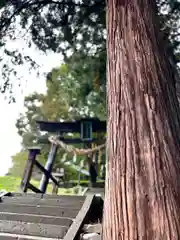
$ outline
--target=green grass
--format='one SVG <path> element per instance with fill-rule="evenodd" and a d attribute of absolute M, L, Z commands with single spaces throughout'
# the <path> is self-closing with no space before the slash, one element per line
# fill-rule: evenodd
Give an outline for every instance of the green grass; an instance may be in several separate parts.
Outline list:
<path fill-rule="evenodd" d="M 4 190 L 8 191 L 19 192 L 20 190 L 19 186 L 20 186 L 21 179 L 20 178 L 5 176 L 1 177 L 0 178 L 0 190 Z"/>
<path fill-rule="evenodd" d="M 14 177 L 10 176 L 2 176 L 4 177 L 0 177 L 0 190 L 4 190 L 12 192 L 20 192 L 20 188 L 21 178 Z M 73 188 L 67 189 L 63 188 L 59 188 L 58 193 L 59 194 L 63 194 L 70 195 L 74 194 L 74 190 Z M 38 188 L 39 186 L 39 182 L 34 180 L 31 180 L 31 183 Z M 52 193 L 52 186 L 53 185 L 49 184 L 47 189 L 47 193 Z"/>

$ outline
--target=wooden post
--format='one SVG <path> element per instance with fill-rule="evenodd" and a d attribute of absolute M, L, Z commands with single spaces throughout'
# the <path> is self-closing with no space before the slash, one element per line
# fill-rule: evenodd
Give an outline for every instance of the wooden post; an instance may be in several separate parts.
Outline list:
<path fill-rule="evenodd" d="M 91 187 L 95 186 L 96 182 L 97 174 L 96 170 L 95 165 L 93 162 L 93 154 L 88 154 L 86 160 L 88 164 L 90 178 L 89 176 L 90 184 Z M 92 147 L 91 143 L 84 143 L 84 148 L 90 148 Z"/>
<path fill-rule="evenodd" d="M 55 159 L 58 147 L 57 145 L 53 144 L 52 143 L 50 152 L 48 158 L 48 159 L 46 163 L 45 168 L 48 171 L 49 175 L 52 171 L 53 166 Z M 47 188 L 48 182 L 49 184 L 49 177 L 45 174 L 43 174 L 40 184 L 40 188 L 39 188 L 42 193 L 45 193 Z"/>
<path fill-rule="evenodd" d="M 57 196 L 58 192 L 58 187 L 52 180 L 52 187 L 53 185 L 52 194 L 56 194 Z M 57 175 L 55 174 L 58 173 L 59 173 L 59 169 L 56 169 L 56 173 L 52 174 L 57 180 L 59 184 L 60 181 L 60 177 Z"/>
<path fill-rule="evenodd" d="M 57 180 L 59 184 L 61 182 L 59 181 L 64 181 L 64 169 L 62 168 L 58 169 L 60 168 L 56 169 L 56 172 L 52 174 L 54 178 L 55 177 Z M 53 187 L 52 192 L 52 194 L 58 194 L 58 190 L 59 186 L 54 183 L 53 181 L 52 183 Z"/>
<path fill-rule="evenodd" d="M 33 169 L 33 166 L 35 162 L 36 158 L 37 155 L 40 154 L 40 148 L 30 148 L 28 149 L 29 153 L 28 158 L 24 172 L 23 177 L 21 183 L 21 188 L 23 192 L 27 192 L 28 187 L 31 177 Z"/>
<path fill-rule="evenodd" d="M 53 189 L 52 189 L 52 194 L 56 194 L 57 195 L 58 194 L 58 186 L 54 182 L 52 182 Z M 59 180 L 59 179 L 58 179 Z M 59 182 L 59 181 L 58 182 Z"/>
<path fill-rule="evenodd" d="M 78 186 L 80 186 L 81 182 L 81 169 L 82 169 L 81 167 L 78 173 Z"/>

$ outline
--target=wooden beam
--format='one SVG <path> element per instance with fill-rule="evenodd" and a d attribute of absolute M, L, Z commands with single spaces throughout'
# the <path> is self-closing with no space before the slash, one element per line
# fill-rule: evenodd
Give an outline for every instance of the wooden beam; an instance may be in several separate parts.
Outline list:
<path fill-rule="evenodd" d="M 53 133 L 53 132 L 70 133 L 75 133 L 80 132 L 80 127 L 79 123 L 73 122 L 52 122 L 40 121 L 36 121 L 36 122 L 38 125 L 41 131 L 45 131 Z"/>
<path fill-rule="evenodd" d="M 88 195 L 86 198 L 82 207 L 78 214 L 74 220 L 74 221 L 68 230 L 63 240 L 67 240 L 74 239 L 76 238 L 82 225 L 83 224 L 86 217 L 90 209 L 94 199 L 94 195 Z"/>
<path fill-rule="evenodd" d="M 75 205 L 74 209 L 72 204 L 72 207 L 65 207 L 67 206 L 62 207 L 52 206 L 42 206 L 37 205 L 35 206 L 23 204 L 9 204 L 1 203 L 0 206 L 0 212 L 6 212 L 28 215 L 26 214 L 41 215 L 45 215 L 59 217 L 72 218 L 74 219 L 77 215 L 79 211 L 79 207 L 78 209 Z"/>
<path fill-rule="evenodd" d="M 39 223 L 39 224 L 27 222 L 18 221 L 14 221 L 0 220 L 0 233 L 20 234 L 28 236 L 32 236 L 45 237 L 48 239 L 48 238 L 63 239 L 63 238 L 66 233 L 68 229 L 68 227 L 66 226 L 60 226 L 47 224 Z"/>
<path fill-rule="evenodd" d="M 76 198 L 76 199 L 70 197 L 68 198 L 64 198 L 63 200 L 63 197 L 59 196 L 59 199 L 47 199 L 33 198 L 32 196 L 28 198 L 27 196 L 25 197 L 21 196 L 23 197 L 3 197 L 2 202 L 3 202 L 7 204 L 16 205 L 17 203 L 19 204 L 23 204 L 27 206 L 29 205 L 32 206 L 48 206 L 57 207 L 61 207 L 65 208 L 65 207 L 69 208 L 80 209 L 82 206 L 84 202 L 82 199 L 80 199 Z M 0 218 L 1 220 L 1 215 L 2 213 L 0 211 Z"/>
<path fill-rule="evenodd" d="M 31 190 L 36 193 L 43 193 L 41 191 L 30 183 L 29 182 L 27 187 Z"/>
<path fill-rule="evenodd" d="M 48 182 L 49 184 L 49 179 L 52 172 L 54 161 L 55 163 L 56 152 L 57 154 L 58 146 L 53 144 L 51 145 L 51 149 L 49 153 L 48 159 L 46 163 L 44 169 L 48 172 L 48 176 L 47 174 L 43 174 L 43 175 L 40 182 L 40 186 L 39 188 L 42 193 L 45 193 L 47 188 Z M 51 178 L 53 181 L 54 179 L 54 178 L 52 179 L 52 175 Z"/>
<path fill-rule="evenodd" d="M 56 181 L 55 177 L 53 177 L 51 173 L 49 173 L 36 159 L 35 164 L 35 165 L 45 174 L 47 178 L 50 178 L 58 187 L 59 185 L 59 184 L 57 180 Z"/>
<path fill-rule="evenodd" d="M 28 159 L 27 161 L 23 176 L 21 183 L 21 188 L 23 192 L 27 192 L 29 182 L 30 182 L 31 177 L 33 169 L 34 164 L 36 157 L 36 155 L 40 154 L 40 149 L 38 148 L 30 148 L 28 149 L 29 151 Z"/>
<path fill-rule="evenodd" d="M 17 213 L 1 212 L 0 215 L 0 220 L 9 221 L 14 221 L 29 222 L 38 224 L 43 223 L 43 224 L 60 225 L 69 227 L 72 223 L 72 219 L 69 218 L 57 217 L 45 215 L 26 214 L 21 213 Z"/>
<path fill-rule="evenodd" d="M 93 139 L 83 140 L 79 138 L 64 138 L 60 137 L 59 140 L 60 140 L 67 144 L 73 144 L 88 143 L 97 142 L 100 140 L 96 139 Z M 42 137 L 43 138 L 38 138 L 38 144 L 49 144 L 49 142 L 48 138 Z"/>
<path fill-rule="evenodd" d="M 45 131 L 53 133 L 61 132 L 62 133 L 80 133 L 81 131 L 81 122 L 86 121 L 88 121 L 82 119 L 77 121 L 71 122 L 56 122 L 40 121 L 36 121 L 41 131 Z M 106 132 L 106 121 L 101 121 L 97 119 L 89 119 L 87 120 L 91 122 L 92 122 L 92 132 Z"/>

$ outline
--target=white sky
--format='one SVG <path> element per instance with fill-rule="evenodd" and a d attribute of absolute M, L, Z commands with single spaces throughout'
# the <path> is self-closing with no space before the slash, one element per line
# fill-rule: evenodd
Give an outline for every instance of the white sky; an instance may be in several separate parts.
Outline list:
<path fill-rule="evenodd" d="M 42 73 L 40 77 L 41 78 L 37 78 L 35 71 L 29 75 L 28 66 L 24 65 L 25 66 L 19 68 L 20 73 L 23 77 L 23 84 L 21 88 L 16 88 L 16 103 L 8 104 L 8 101 L 4 99 L 4 95 L 0 93 L 0 112 L 1 110 L 0 119 L 0 176 L 1 176 L 7 173 L 9 168 L 11 165 L 11 156 L 18 152 L 21 148 L 21 139 L 18 135 L 15 125 L 17 119 L 20 112 L 23 112 L 23 100 L 25 96 L 34 91 L 45 92 L 46 87 L 45 86 L 45 78 Z M 41 66 L 41 72 L 49 72 L 52 68 L 60 65 L 62 58 L 60 54 L 51 53 L 46 56 L 39 52 L 34 49 L 29 50 L 32 57 L 34 57 Z M 11 42 L 8 46 L 10 50 L 17 47 L 20 48 L 26 47 L 21 40 L 15 42 Z M 0 66 L 0 72 L 1 70 L 1 64 Z"/>

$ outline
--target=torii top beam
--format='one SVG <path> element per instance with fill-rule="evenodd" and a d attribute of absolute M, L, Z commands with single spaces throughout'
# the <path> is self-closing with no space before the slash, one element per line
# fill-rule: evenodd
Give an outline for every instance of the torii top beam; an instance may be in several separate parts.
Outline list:
<path fill-rule="evenodd" d="M 92 132 L 97 132 L 95 133 L 102 132 L 106 132 L 106 121 L 100 121 L 99 119 L 93 118 L 85 118 L 76 121 L 68 122 L 58 122 L 40 121 L 36 121 L 41 131 L 45 131 L 51 133 L 81 133 L 82 129 L 81 130 L 82 124 L 82 123 L 86 122 L 90 122 L 92 127 Z"/>

